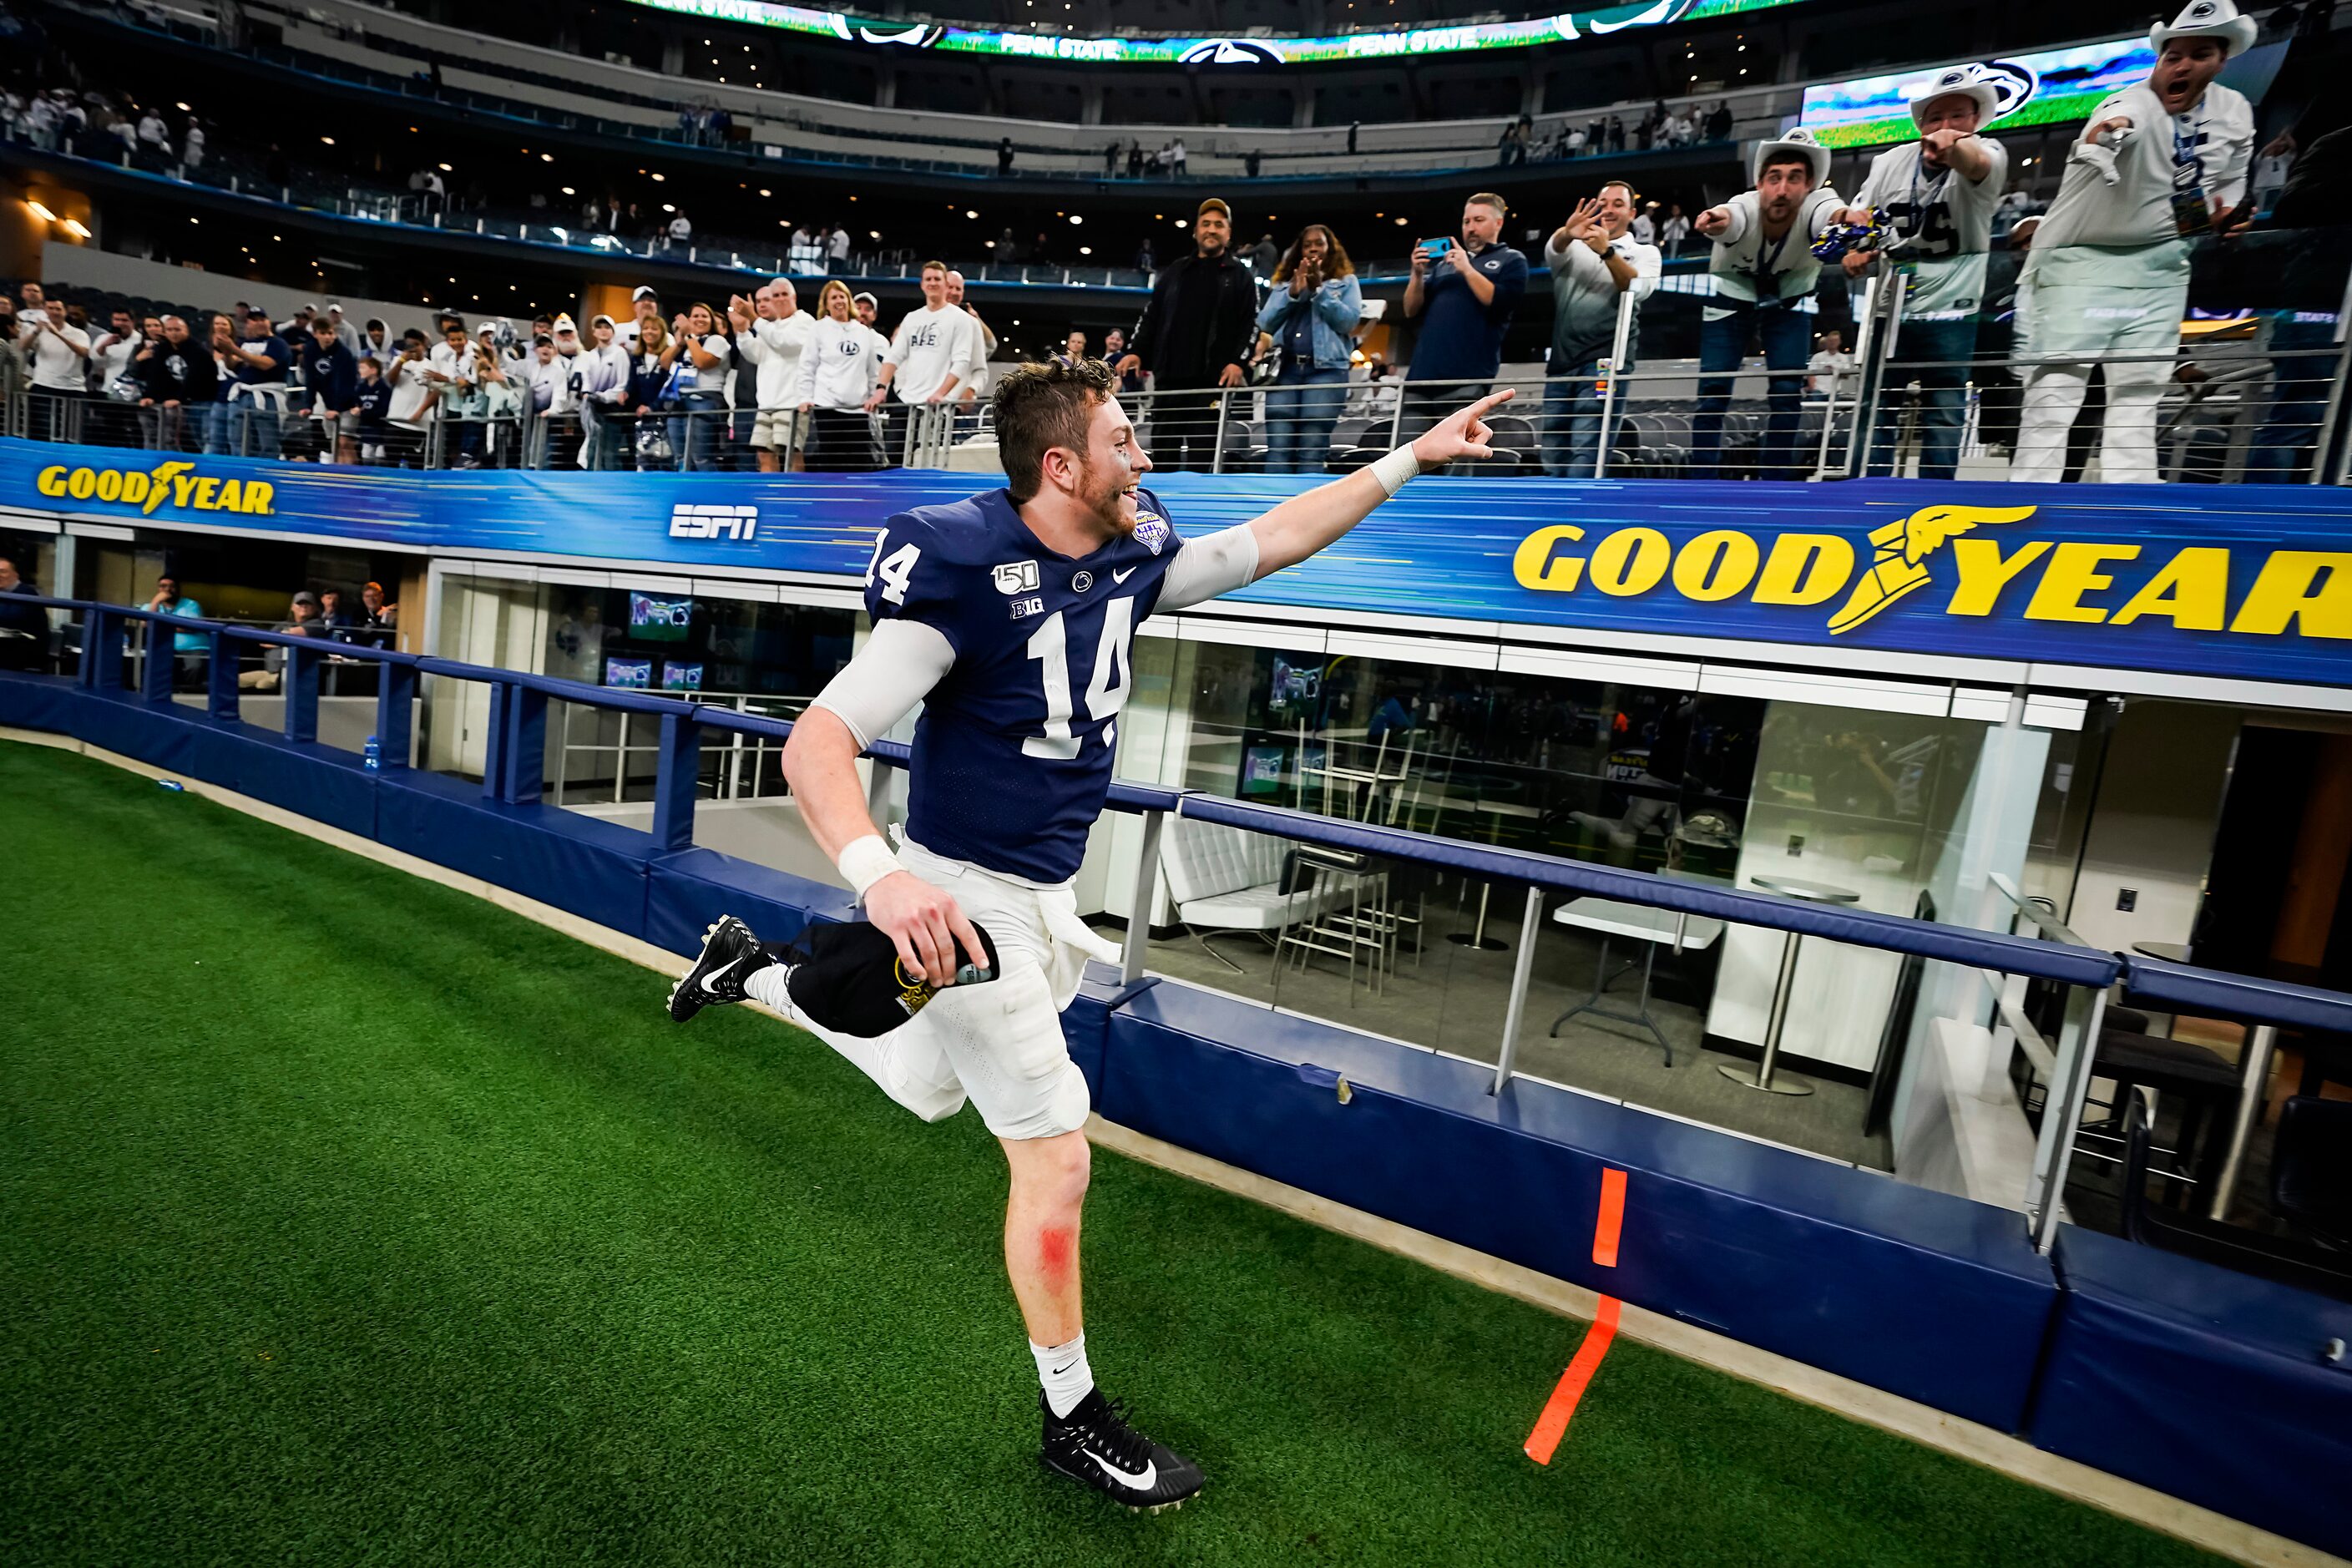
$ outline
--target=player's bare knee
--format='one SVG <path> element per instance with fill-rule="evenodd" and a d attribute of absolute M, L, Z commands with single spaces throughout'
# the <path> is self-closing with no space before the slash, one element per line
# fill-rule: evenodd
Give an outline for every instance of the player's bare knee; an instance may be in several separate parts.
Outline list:
<path fill-rule="evenodd" d="M 1016 1184 L 1024 1189 L 1023 1196 L 1050 1211 L 1075 1213 L 1082 1204 L 1090 1181 L 1090 1150 L 1083 1131 L 1069 1131 L 1045 1137 L 1007 1142 Z"/>

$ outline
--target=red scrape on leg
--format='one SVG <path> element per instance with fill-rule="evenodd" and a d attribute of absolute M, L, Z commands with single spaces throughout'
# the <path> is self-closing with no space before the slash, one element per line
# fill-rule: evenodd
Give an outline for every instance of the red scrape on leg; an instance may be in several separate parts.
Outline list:
<path fill-rule="evenodd" d="M 1039 1266 L 1049 1286 L 1058 1289 L 1067 1283 L 1073 1268 L 1076 1249 L 1076 1231 L 1070 1227 L 1045 1227 L 1039 1236 Z"/>

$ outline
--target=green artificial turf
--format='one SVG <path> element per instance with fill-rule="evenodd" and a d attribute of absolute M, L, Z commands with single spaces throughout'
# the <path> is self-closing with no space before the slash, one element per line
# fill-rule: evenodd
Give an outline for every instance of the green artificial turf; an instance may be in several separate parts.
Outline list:
<path fill-rule="evenodd" d="M 1496 1563 L 1499 1564 L 2189 1563 L 2193 1550 L 1975 1467 L 1620 1340 L 1548 1469 L 1519 1449 L 1584 1327 L 1116 1155 L 1097 1154 L 1085 1247 L 1091 1359 L 1109 1391 L 1137 1403 L 1147 1428 L 1202 1462 L 1209 1489 L 1180 1512 L 1136 1517 L 1037 1468 L 1034 1373 L 999 1265 L 1002 1157 L 971 1112 L 931 1127 L 902 1112 L 822 1046 L 762 1016 L 724 1010 L 670 1026 L 662 978 L 487 905 L 77 755 L 0 742 L 7 998 L 0 1006 L 0 1563 Z"/>

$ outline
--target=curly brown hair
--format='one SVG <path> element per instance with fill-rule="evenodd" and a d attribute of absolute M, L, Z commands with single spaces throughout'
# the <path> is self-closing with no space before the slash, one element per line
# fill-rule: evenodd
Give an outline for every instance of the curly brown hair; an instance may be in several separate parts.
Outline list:
<path fill-rule="evenodd" d="M 1304 245 L 1309 235 L 1322 233 L 1327 245 L 1327 257 L 1324 270 L 1326 278 L 1339 278 L 1352 275 L 1356 270 L 1344 247 L 1328 226 L 1318 223 L 1307 225 L 1300 230 L 1282 257 L 1269 280 L 1276 284 L 1286 283 L 1302 258 Z"/>

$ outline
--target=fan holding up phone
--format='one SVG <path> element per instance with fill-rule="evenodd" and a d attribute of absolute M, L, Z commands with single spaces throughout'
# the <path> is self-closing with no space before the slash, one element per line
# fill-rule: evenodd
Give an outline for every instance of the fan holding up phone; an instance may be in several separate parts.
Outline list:
<path fill-rule="evenodd" d="M 1508 205 L 1499 195 L 1483 192 L 1470 196 L 1463 208 L 1459 236 L 1425 238 L 1414 247 L 1403 304 L 1405 317 L 1418 324 L 1404 395 L 1403 435 L 1412 436 L 1430 427 L 1464 401 L 1484 392 L 1499 369 L 1503 331 L 1527 287 L 1528 265 L 1525 255 L 1500 241 Z"/>

